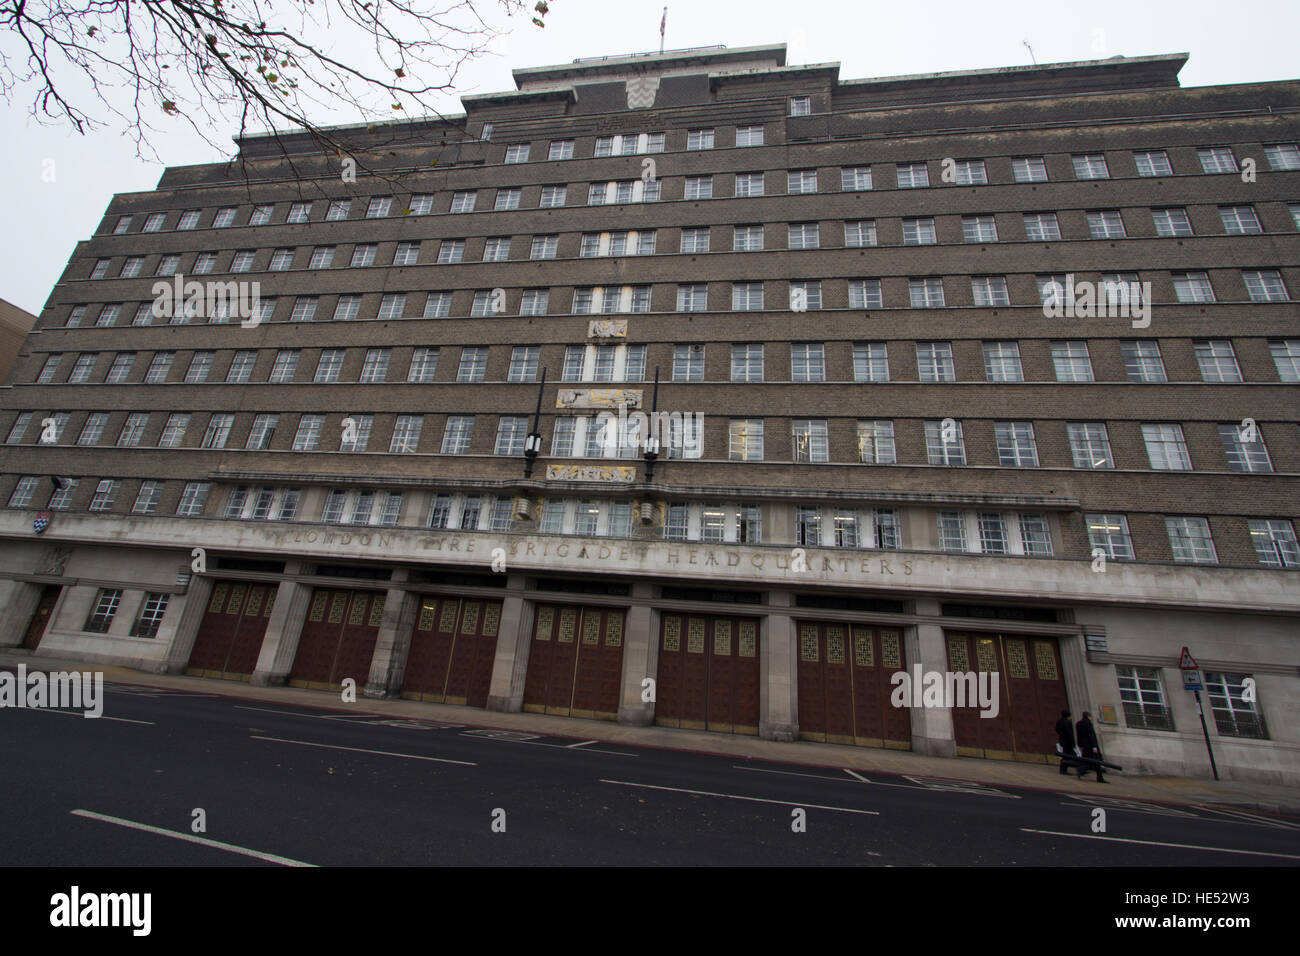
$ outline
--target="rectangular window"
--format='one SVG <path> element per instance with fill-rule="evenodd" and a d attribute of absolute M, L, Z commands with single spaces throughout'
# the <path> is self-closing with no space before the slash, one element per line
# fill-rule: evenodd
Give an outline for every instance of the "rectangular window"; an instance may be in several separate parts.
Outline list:
<path fill-rule="evenodd" d="M 191 482 L 186 484 L 179 502 L 176 514 L 180 516 L 194 516 L 201 515 L 210 489 L 210 484 L 206 482 Z"/>
<path fill-rule="evenodd" d="M 941 421 L 929 420 L 924 423 L 928 460 L 931 465 L 962 466 L 966 464 L 964 448 L 964 436 L 961 422 L 949 418 Z"/>
<path fill-rule="evenodd" d="M 536 346 L 515 346 L 512 351 L 507 381 L 514 382 L 530 382 L 536 380 L 538 367 L 540 348 Z"/>
<path fill-rule="evenodd" d="M 419 383 L 428 383 L 434 380 L 439 352 L 438 348 L 430 348 L 424 347 L 415 349 L 412 356 L 407 381 Z"/>
<path fill-rule="evenodd" d="M 458 239 L 448 239 L 441 242 L 437 261 L 441 264 L 459 263 L 463 261 L 466 241 Z"/>
<path fill-rule="evenodd" d="M 714 140 L 715 138 L 713 129 L 698 129 L 688 131 L 687 144 L 687 150 L 702 150 L 714 148 Z"/>
<path fill-rule="evenodd" d="M 841 191 L 863 191 L 872 189 L 872 180 L 871 169 L 868 165 L 861 167 L 841 167 Z"/>
<path fill-rule="evenodd" d="M 975 306 L 1008 306 L 1010 300 L 1005 277 L 999 276 L 978 276 L 971 279 L 973 302 Z"/>
<path fill-rule="evenodd" d="M 684 198 L 688 200 L 712 199 L 713 181 L 712 176 L 688 176 L 685 180 Z"/>
<path fill-rule="evenodd" d="M 1180 237 L 1193 235 L 1193 230 L 1185 209 L 1180 207 L 1152 208 L 1153 224 L 1157 235 L 1163 237 Z"/>
<path fill-rule="evenodd" d="M 558 248 L 558 235 L 537 235 L 532 238 L 530 248 L 530 260 L 556 259 Z M 506 242 L 508 249 L 508 240 Z"/>
<path fill-rule="evenodd" d="M 89 413 L 77 440 L 77 446 L 92 446 L 98 444 L 102 436 L 109 417 L 107 413 Z"/>
<path fill-rule="evenodd" d="M 513 164 L 524 163 L 528 161 L 530 152 L 530 144 L 512 144 L 507 146 L 504 162 L 508 164 Z"/>
<path fill-rule="evenodd" d="M 549 289 L 524 289 L 521 294 L 520 315 L 547 315 L 549 304 Z"/>
<path fill-rule="evenodd" d="M 788 185 L 787 192 L 792 195 L 797 194 L 810 194 L 818 192 L 817 169 L 804 169 L 802 170 L 792 170 L 787 173 Z"/>
<path fill-rule="evenodd" d="M 1061 240 L 1061 235 L 1058 221 L 1055 212 L 1045 213 L 1024 213 L 1023 217 L 1027 240 L 1035 241 Z"/>
<path fill-rule="evenodd" d="M 6 444 L 17 444 L 21 443 L 34 414 L 33 412 L 22 412 L 17 417 L 9 432 L 6 440 Z"/>
<path fill-rule="evenodd" d="M 967 544 L 965 515 L 960 512 L 939 511 L 937 515 L 939 545 L 942 550 L 948 552 L 967 552 Z"/>
<path fill-rule="evenodd" d="M 351 321 L 358 318 L 361 301 L 361 295 L 349 294 L 351 295 L 340 295 L 333 314 L 333 321 Z"/>
<path fill-rule="evenodd" d="M 115 235 L 125 234 L 129 231 L 133 216 L 127 215 L 119 217 L 114 228 L 113 233 Z"/>
<path fill-rule="evenodd" d="M 314 383 L 334 383 L 338 381 L 344 359 L 345 349 L 323 349 L 320 355 L 314 377 Z"/>
<path fill-rule="evenodd" d="M 381 383 L 386 381 L 391 352 L 389 348 L 368 349 L 359 379 L 360 383 Z"/>
<path fill-rule="evenodd" d="M 995 217 L 991 215 L 962 216 L 963 241 L 969 243 L 975 243 L 998 242 Z"/>
<path fill-rule="evenodd" d="M 762 146 L 764 143 L 764 127 L 761 125 L 750 125 L 737 127 L 736 140 L 736 147 Z"/>
<path fill-rule="evenodd" d="M 732 284 L 732 311 L 755 311 L 764 309 L 763 282 L 738 282 Z"/>
<path fill-rule="evenodd" d="M 69 375 L 67 384 L 78 384 L 88 382 L 98 357 L 97 353 L 84 353 L 79 355 Z"/>
<path fill-rule="evenodd" d="M 286 221 L 289 223 L 307 223 L 310 218 L 311 202 L 302 202 L 300 203 L 293 203 L 290 207 Z"/>
<path fill-rule="evenodd" d="M 704 369 L 705 347 L 702 343 L 689 345 L 675 345 L 674 350 L 674 358 L 672 380 L 676 382 L 702 382 L 704 378 Z"/>
<path fill-rule="evenodd" d="M 710 227 L 686 227 L 681 230 L 680 247 L 680 253 L 704 253 L 709 251 L 710 245 Z"/>
<path fill-rule="evenodd" d="M 1119 210 L 1101 210 L 1088 212 L 1087 217 L 1091 238 L 1098 239 L 1124 238 L 1126 234 L 1122 217 Z"/>
<path fill-rule="evenodd" d="M 764 346 L 760 344 L 732 345 L 731 358 L 731 382 L 763 382 L 763 352 Z"/>
<path fill-rule="evenodd" d="M 157 507 L 161 497 L 163 483 L 161 481 L 145 480 L 141 484 L 132 508 L 132 514 L 152 515 L 156 513 Z"/>
<path fill-rule="evenodd" d="M 118 589 L 100 589 L 97 594 L 96 601 L 88 618 L 83 628 L 84 631 L 95 633 L 108 633 L 113 619 L 121 602 L 122 591 Z"/>
<path fill-rule="evenodd" d="M 396 420 L 391 440 L 389 452 L 396 454 L 413 454 L 417 452 L 423 423 L 423 415 L 399 415 Z"/>
<path fill-rule="evenodd" d="M 475 206 L 477 191 L 473 190 L 466 191 L 457 191 L 453 193 L 450 209 L 450 213 L 465 213 L 472 212 Z"/>
<path fill-rule="evenodd" d="M 1166 152 L 1162 150 L 1152 151 L 1134 152 L 1134 159 L 1139 177 L 1173 176 L 1173 171 Z"/>
<path fill-rule="evenodd" d="M 1238 171 L 1238 166 L 1231 148 L 1227 147 L 1198 148 L 1198 155 L 1203 172 L 1207 174 L 1224 173 L 1234 173 Z"/>
<path fill-rule="evenodd" d="M 251 450 L 265 450 L 270 448 L 274 433 L 278 423 L 279 415 L 267 413 L 255 415 L 246 443 L 245 448 Z"/>
<path fill-rule="evenodd" d="M 844 227 L 845 231 L 844 236 L 845 246 L 849 248 L 872 247 L 876 246 L 878 242 L 876 224 L 875 220 L 861 220 L 857 221 L 846 221 Z"/>
<path fill-rule="evenodd" d="M 977 520 L 980 543 L 980 552 L 988 554 L 1008 554 L 1007 532 L 1005 520 L 1000 513 L 978 513 Z"/>
<path fill-rule="evenodd" d="M 731 420 L 729 424 L 729 459 L 735 461 L 760 461 L 763 457 L 763 421 L 759 419 Z"/>
<path fill-rule="evenodd" d="M 528 428 L 528 418 L 520 416 L 502 416 L 499 420 L 494 453 L 498 455 L 513 456 L 523 454 Z"/>
<path fill-rule="evenodd" d="M 217 260 L 216 254 L 211 252 L 198 253 L 196 257 L 192 272 L 197 275 L 203 275 L 210 274 L 214 272 Z"/>
<path fill-rule="evenodd" d="M 277 352 L 274 364 L 268 382 L 275 384 L 293 382 L 300 354 L 300 350 L 292 350 L 281 350 Z"/>
<path fill-rule="evenodd" d="M 824 345 L 820 343 L 814 344 L 791 344 L 791 374 L 793 382 L 825 382 L 825 364 Z"/>
<path fill-rule="evenodd" d="M 1022 157 L 1012 159 L 1013 176 L 1016 183 L 1047 182 L 1048 178 L 1044 159 L 1040 157 Z"/>
<path fill-rule="evenodd" d="M 1067 432 L 1071 448 L 1074 467 L 1088 469 L 1107 469 L 1115 467 L 1106 427 L 1104 423 L 1067 423 Z"/>
<path fill-rule="evenodd" d="M 220 449 L 225 447 L 234 421 L 234 415 L 227 413 L 213 413 L 210 418 L 209 423 L 202 440 L 201 447 L 212 449 Z"/>
<path fill-rule="evenodd" d="M 788 225 L 788 249 L 819 249 L 819 223 L 793 223 Z"/>
<path fill-rule="evenodd" d="M 484 381 L 488 354 L 488 347 L 467 347 L 462 349 L 459 367 L 457 374 L 457 382 L 463 383 Z"/>
<path fill-rule="evenodd" d="M 1244 428 L 1241 424 L 1220 424 L 1218 428 L 1230 469 L 1236 472 L 1273 472 L 1273 467 L 1261 433 L 1257 425 L 1248 422 Z"/>
<path fill-rule="evenodd" d="M 1179 516 L 1165 518 L 1166 528 L 1173 558 L 1177 563 L 1218 564 L 1207 518 Z"/>
<path fill-rule="evenodd" d="M 419 256 L 420 245 L 419 241 L 404 241 L 397 244 L 394 254 L 393 265 L 400 266 L 417 264 Z"/>
<path fill-rule="evenodd" d="M 1174 727 L 1171 714 L 1164 699 L 1159 669 L 1129 665 L 1116 665 L 1116 675 L 1127 727 L 1134 729 L 1161 730 L 1173 731 Z"/>
<path fill-rule="evenodd" d="M 1270 302 L 1289 301 L 1289 295 L 1278 270 L 1244 270 L 1242 275 L 1251 302 Z"/>
<path fill-rule="evenodd" d="M 259 226 L 269 224 L 275 207 L 271 204 L 255 206 L 250 215 L 249 226 Z"/>
<path fill-rule="evenodd" d="M 1055 341 L 1051 343 L 1051 353 L 1057 382 L 1092 382 L 1094 378 L 1087 343 L 1081 340 Z"/>
<path fill-rule="evenodd" d="M 758 197 L 765 195 L 765 174 L 761 172 L 753 172 L 751 173 L 739 173 L 735 174 L 734 195 L 738 198 Z"/>
<path fill-rule="evenodd" d="M 540 208 L 554 208 L 565 206 L 567 195 L 567 186 L 563 185 L 544 185 L 542 189 L 541 197 L 539 205 Z"/>
<path fill-rule="evenodd" d="M 933 218 L 904 218 L 902 222 L 903 228 L 903 237 L 904 245 L 921 245 L 936 244 L 935 224 Z"/>
<path fill-rule="evenodd" d="M 521 189 L 517 188 L 502 188 L 497 191 L 494 204 L 494 211 L 504 211 L 515 210 L 519 208 L 521 196 Z"/>
<path fill-rule="evenodd" d="M 923 162 L 916 163 L 903 163 L 897 164 L 897 180 L 898 188 L 921 188 L 929 186 L 928 169 L 927 164 Z"/>
<path fill-rule="evenodd" d="M 1300 339 L 1270 342 L 1270 349 L 1280 381 L 1285 382 L 1300 382 Z"/>
<path fill-rule="evenodd" d="M 559 140 L 550 142 L 548 153 L 548 161 L 555 161 L 572 159 L 574 155 L 574 140 Z"/>
<path fill-rule="evenodd" d="M 1253 207 L 1249 205 L 1219 206 L 1219 213 L 1226 234 L 1261 234 L 1263 229 Z"/>
<path fill-rule="evenodd" d="M 185 383 L 205 383 L 209 375 L 215 358 L 215 353 L 210 351 L 199 351 L 194 353 L 185 377 Z"/>
<path fill-rule="evenodd" d="M 1038 459 L 1032 424 L 1027 422 L 995 422 L 995 431 L 999 462 L 1002 467 L 1038 467 Z"/>
<path fill-rule="evenodd" d="M 474 420 L 474 416 L 452 415 L 447 418 L 441 450 L 441 454 L 462 454 L 468 452 L 472 438 Z"/>
<path fill-rule="evenodd" d="M 1083 154 L 1073 156 L 1072 160 L 1076 179 L 1084 180 L 1093 179 L 1103 179 L 1110 178 L 1104 154 Z"/>
<path fill-rule="evenodd" d="M 1033 514 L 1021 514 L 1019 518 L 1020 532 L 1024 553 L 1029 556 L 1051 556 L 1053 552 L 1049 527 L 1046 519 L 1043 515 Z"/>
<path fill-rule="evenodd" d="M 1203 382 L 1239 382 L 1243 380 L 1231 341 L 1225 340 L 1195 341 L 1194 349 Z"/>
<path fill-rule="evenodd" d="M 955 184 L 960 185 L 984 185 L 988 183 L 984 160 L 962 160 L 955 163 Z"/>
<path fill-rule="evenodd" d="M 984 342 L 983 347 L 986 376 L 989 382 L 1023 382 L 1023 374 L 1018 346 L 1018 342 Z"/>
<path fill-rule="evenodd" d="M 951 344 L 944 342 L 920 342 L 916 346 L 919 382 L 955 382 L 955 370 Z"/>
<path fill-rule="evenodd" d="M 377 249 L 377 244 L 358 244 L 354 248 L 350 263 L 351 267 L 368 267 L 375 264 Z"/>
<path fill-rule="evenodd" d="M 868 343 L 866 344 L 855 344 L 853 352 L 854 378 L 855 382 L 889 382 L 889 373 L 887 349 L 887 343 Z"/>
<path fill-rule="evenodd" d="M 1100 549 L 1105 557 L 1114 560 L 1130 561 L 1135 559 L 1131 538 L 1126 517 L 1122 515 L 1088 514 L 1085 518 L 1091 547 L 1095 550 Z"/>
<path fill-rule="evenodd" d="M 1250 674 L 1228 673 L 1206 671 L 1204 677 L 1217 732 L 1222 736 L 1246 737 L 1267 739 L 1269 735 L 1258 705 L 1257 694 L 1246 691 L 1248 686 L 1254 689 L 1255 683 Z M 1300 168 L 1299 164 L 1290 168 Z"/>
<path fill-rule="evenodd" d="M 859 459 L 863 463 L 879 465 L 896 464 L 896 454 L 894 425 L 891 420 L 864 420 L 857 423 L 857 439 Z"/>
<path fill-rule="evenodd" d="M 1191 470 L 1190 458 L 1181 426 L 1177 424 L 1155 424 L 1142 424 L 1142 431 L 1151 468 L 1158 470 Z"/>
<path fill-rule="evenodd" d="M 1158 343 L 1153 341 L 1132 340 L 1120 342 L 1123 356 L 1127 375 L 1129 382 L 1154 383 L 1164 383 L 1167 379 Z"/>
<path fill-rule="evenodd" d="M 940 308 L 945 306 L 945 300 L 942 279 L 937 277 L 909 279 L 909 290 L 910 304 L 912 308 Z"/>
<path fill-rule="evenodd" d="M 274 250 L 269 266 L 269 271 L 287 271 L 292 268 L 294 253 L 293 249 L 281 248 Z"/>
<path fill-rule="evenodd" d="M 39 484 L 41 479 L 35 476 L 25 476 L 18 479 L 7 505 L 12 508 L 24 508 L 28 507 Z"/>
<path fill-rule="evenodd" d="M 149 384 L 158 384 L 165 383 L 174 359 L 174 352 L 157 352 L 153 357 L 145 377 L 145 382 Z"/>
<path fill-rule="evenodd" d="M 1252 541 L 1261 565 L 1266 567 L 1281 568 L 1293 568 L 1300 567 L 1300 547 L 1297 543 L 1294 527 L 1290 521 L 1285 519 L 1249 519 L 1248 525 Z"/>
<path fill-rule="evenodd" d="M 1207 274 L 1203 272 L 1173 272 L 1172 277 L 1177 301 L 1181 303 L 1194 303 L 1215 302 L 1214 292 Z"/>

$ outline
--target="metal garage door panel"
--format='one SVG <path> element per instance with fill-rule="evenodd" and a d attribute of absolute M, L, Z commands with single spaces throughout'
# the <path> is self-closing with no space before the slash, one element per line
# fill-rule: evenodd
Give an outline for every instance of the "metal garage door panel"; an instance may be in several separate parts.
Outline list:
<path fill-rule="evenodd" d="M 736 620 L 736 630 L 737 640 L 734 659 L 735 675 L 734 721 L 733 732 L 742 734 L 757 735 L 760 711 L 760 677 L 758 632 L 759 624 L 757 619 L 746 618 Z"/>
<path fill-rule="evenodd" d="M 680 716 L 680 727 L 700 730 L 707 729 L 708 671 L 707 643 L 708 619 L 700 615 L 686 615 L 681 642 L 683 647 Z"/>
<path fill-rule="evenodd" d="M 384 593 L 358 591 L 350 593 L 347 613 L 340 629 L 338 650 L 329 683 L 335 686 L 350 678 L 355 681 L 358 688 L 364 687 L 367 682 L 381 624 L 386 597 Z"/>
<path fill-rule="evenodd" d="M 909 708 L 893 707 L 889 699 L 894 687 L 891 679 L 894 673 L 906 670 L 907 663 L 904 648 L 902 631 L 897 628 L 877 628 L 876 633 L 879 653 L 878 684 L 884 699 L 883 711 L 885 730 L 885 748 L 911 750 L 911 716 Z"/>
<path fill-rule="evenodd" d="M 823 665 L 823 681 L 826 697 L 826 742 L 854 744 L 854 711 L 852 669 L 847 625 L 839 623 L 821 625 L 820 648 Z"/>
<path fill-rule="evenodd" d="M 533 635 L 531 640 L 523 703 L 523 710 L 531 712 L 546 712 L 547 691 L 555 641 L 556 607 L 552 605 L 537 605 L 535 609 Z"/>
<path fill-rule="evenodd" d="M 735 662 L 737 639 L 734 622 L 731 618 L 711 617 L 707 631 L 707 649 L 709 658 L 707 730 L 730 733 L 734 731 L 734 714 L 736 691 L 737 668 Z"/>
<path fill-rule="evenodd" d="M 1012 672 L 1012 680 L 1007 682 L 1007 690 L 1011 697 L 1012 724 L 1017 759 L 1032 762 L 1052 762 L 1055 758 L 1056 739 L 1054 725 L 1061 711 L 1068 708 L 1057 640 L 1033 636 L 1003 638 L 1007 649 L 1008 670 Z M 1020 650 L 1013 645 L 1016 640 L 1024 643 L 1025 669 L 1018 666 Z M 1027 668 L 1029 677 L 1017 679 L 1016 674 L 1024 673 Z"/>
<path fill-rule="evenodd" d="M 817 741 L 825 741 L 827 732 L 826 695 L 822 661 L 822 653 L 819 629 L 815 623 L 796 620 L 795 625 L 798 648 L 798 704 L 800 737 Z"/>
<path fill-rule="evenodd" d="M 683 665 L 682 659 L 685 624 L 682 615 L 666 613 L 662 615 L 660 641 L 656 673 L 655 721 L 659 724 L 676 727 L 680 726 Z"/>
<path fill-rule="evenodd" d="M 347 593 L 328 589 L 318 588 L 313 591 L 300 635 L 289 682 L 294 685 L 323 688 L 327 686 L 334 663 L 341 623 L 346 613 Z"/>

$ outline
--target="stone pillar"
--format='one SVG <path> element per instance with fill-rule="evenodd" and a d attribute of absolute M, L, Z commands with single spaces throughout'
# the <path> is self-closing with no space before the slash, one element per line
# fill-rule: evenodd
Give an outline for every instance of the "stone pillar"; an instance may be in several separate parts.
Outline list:
<path fill-rule="evenodd" d="M 16 647 L 21 645 L 37 608 L 43 588 L 42 584 L 10 580 L 0 581 L 0 647 Z"/>
<path fill-rule="evenodd" d="M 760 621 L 760 711 L 759 734 L 764 739 L 790 741 L 798 739 L 797 661 L 797 644 L 792 614 L 794 599 L 792 592 L 772 590 L 769 594 L 769 611 Z"/>
<path fill-rule="evenodd" d="M 263 686 L 276 686 L 286 684 L 291 671 L 303 625 L 305 621 L 313 587 L 288 579 L 280 581 L 271 617 L 268 622 L 258 661 L 250 680 L 252 684 Z M 300 573 L 301 562 L 287 562 L 285 575 Z"/>
<path fill-rule="evenodd" d="M 945 707 L 927 708 L 914 701 L 910 711 L 913 752 L 929 756 L 956 757 L 955 733 L 951 710 Z M 919 662 L 923 672 L 934 671 L 945 674 L 948 669 L 945 639 L 942 627 L 936 623 L 920 623 L 904 628 L 905 659 L 904 664 L 909 673 Z M 938 617 L 940 611 L 939 602 L 931 599 L 916 600 L 916 614 Z"/>
<path fill-rule="evenodd" d="M 644 726 L 654 723 L 655 701 L 643 701 L 645 678 L 657 679 L 657 667 L 659 614 L 650 604 L 654 587 L 647 583 L 635 583 L 632 587 L 633 604 L 628 611 L 624 634 L 621 695 L 618 716 L 618 722 Z"/>
<path fill-rule="evenodd" d="M 534 602 L 526 601 L 523 596 L 527 579 L 522 575 L 512 574 L 507 577 L 507 586 L 503 600 L 490 688 L 486 708 L 490 710 L 513 713 L 521 712 L 534 617 Z"/>
<path fill-rule="evenodd" d="M 1087 681 L 1086 643 L 1084 635 L 1072 635 L 1067 637 L 1060 637 L 1058 644 L 1067 698 L 1073 718 L 1076 722 L 1084 710 L 1094 711 Z M 1094 724 L 1098 715 L 1094 712 Z"/>
<path fill-rule="evenodd" d="M 197 574 L 192 576 L 183 598 L 184 602 L 172 641 L 162 668 L 161 673 L 183 673 L 193 650 L 199 629 L 207 610 L 213 588 L 213 578 Z"/>
<path fill-rule="evenodd" d="M 380 627 L 363 696 L 380 698 L 394 696 L 399 693 L 409 652 L 415 616 L 419 602 L 419 596 L 401 586 L 409 579 L 409 569 L 395 568 L 392 575 L 393 586 L 387 590 Z"/>

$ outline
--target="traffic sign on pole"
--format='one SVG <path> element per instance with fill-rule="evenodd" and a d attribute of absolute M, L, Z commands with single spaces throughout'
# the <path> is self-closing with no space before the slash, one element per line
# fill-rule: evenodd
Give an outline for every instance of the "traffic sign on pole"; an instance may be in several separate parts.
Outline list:
<path fill-rule="evenodd" d="M 1181 651 L 1178 668 L 1186 670 L 1198 670 L 1199 666 L 1192 656 L 1187 646 L 1184 646 Z"/>
<path fill-rule="evenodd" d="M 1182 670 L 1183 685 L 1185 690 L 1194 691 L 1199 691 L 1203 689 L 1202 673 L 1198 670 Z"/>

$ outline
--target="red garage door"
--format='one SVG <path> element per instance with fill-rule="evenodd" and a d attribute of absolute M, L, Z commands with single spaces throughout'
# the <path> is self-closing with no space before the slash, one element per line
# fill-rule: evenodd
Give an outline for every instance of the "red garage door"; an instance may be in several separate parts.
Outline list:
<path fill-rule="evenodd" d="M 463 600 L 455 598 L 427 597 L 422 600 L 413 632 L 401 692 L 402 697 L 486 708 L 494 662 L 502 605 L 500 601 Z"/>
<path fill-rule="evenodd" d="M 613 720 L 617 718 L 622 665 L 625 610 L 583 606 L 537 605 L 523 703 L 524 711 Z"/>
<path fill-rule="evenodd" d="M 271 615 L 277 591 L 276 585 L 249 584 L 244 581 L 214 581 L 207 610 L 201 623 L 187 666 L 187 673 L 198 676 L 247 681 L 255 668 L 268 621 Z"/>
<path fill-rule="evenodd" d="M 324 689 L 338 689 L 346 678 L 354 679 L 359 690 L 366 683 L 382 617 L 385 600 L 385 593 L 317 588 L 313 593 L 306 621 L 303 627 L 289 681 L 290 685 Z"/>
<path fill-rule="evenodd" d="M 798 683 L 798 702 L 800 737 L 810 740 L 896 749 L 911 749 L 910 710 L 891 705 L 891 675 L 905 669 L 900 629 L 859 624 L 798 621 L 796 625 L 799 644 Z"/>
<path fill-rule="evenodd" d="M 1068 704 L 1056 639 L 1051 638 L 946 632 L 949 669 L 955 673 L 999 673 L 999 707 L 996 717 L 982 717 L 979 706 L 953 707 L 955 738 L 959 755 L 1049 763 L 1055 761 L 1055 722 Z"/>
<path fill-rule="evenodd" d="M 758 621 L 754 619 L 704 615 L 663 614 L 656 681 L 655 722 L 667 726 L 757 735 L 759 714 Z"/>

